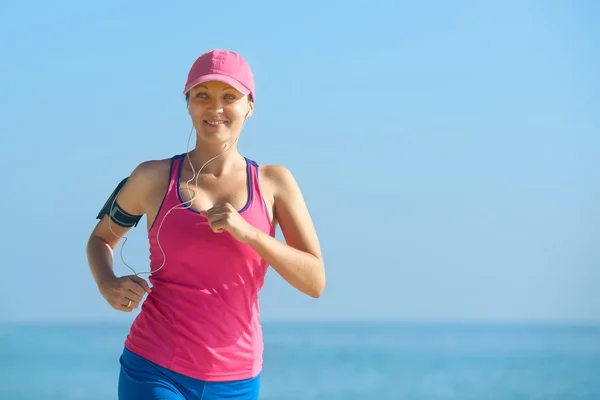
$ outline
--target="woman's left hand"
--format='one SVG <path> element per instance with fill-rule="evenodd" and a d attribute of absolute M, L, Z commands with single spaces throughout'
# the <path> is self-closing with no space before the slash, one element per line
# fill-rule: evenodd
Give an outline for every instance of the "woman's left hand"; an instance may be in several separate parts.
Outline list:
<path fill-rule="evenodd" d="M 215 205 L 207 211 L 201 210 L 200 214 L 206 218 L 212 230 L 217 233 L 221 233 L 225 231 L 229 232 L 234 238 L 243 243 L 248 243 L 254 230 L 253 226 L 248 223 L 238 212 L 232 205 L 228 203 Z"/>

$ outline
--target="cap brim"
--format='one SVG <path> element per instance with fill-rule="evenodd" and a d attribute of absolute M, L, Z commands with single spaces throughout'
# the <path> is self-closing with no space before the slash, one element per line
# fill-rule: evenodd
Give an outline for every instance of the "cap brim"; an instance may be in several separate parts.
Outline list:
<path fill-rule="evenodd" d="M 250 90 L 238 81 L 228 76 L 219 74 L 208 74 L 200 77 L 190 82 L 185 86 L 183 94 L 187 94 L 192 88 L 202 83 L 210 81 L 219 81 L 227 84 L 231 86 L 237 90 L 244 95 L 250 94 Z"/>

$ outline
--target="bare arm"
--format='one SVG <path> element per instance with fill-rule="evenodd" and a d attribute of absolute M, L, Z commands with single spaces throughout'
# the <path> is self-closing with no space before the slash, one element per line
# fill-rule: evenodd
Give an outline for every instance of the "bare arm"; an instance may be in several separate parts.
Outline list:
<path fill-rule="evenodd" d="M 283 233 L 286 243 L 280 241 L 257 229 L 253 230 L 248 242 L 262 258 L 266 260 L 279 275 L 298 290 L 314 298 L 320 297 L 326 285 L 326 280 L 323 261 L 319 241 L 312 220 L 300 190 L 290 171 L 283 167 L 277 166 L 266 166 L 265 174 L 275 184 L 275 196 L 274 212 Z"/>
<path fill-rule="evenodd" d="M 93 277 L 101 293 L 114 308 L 124 311 L 130 311 L 138 305 L 145 292 L 149 292 L 149 287 L 145 280 L 136 276 L 117 278 L 113 271 L 114 259 L 113 253 L 120 241 L 130 229 L 111 222 L 109 227 L 109 216 L 104 216 L 94 229 L 87 243 L 86 252 L 88 263 Z M 144 199 L 150 187 L 151 169 L 149 163 L 142 163 L 134 170 L 121 190 L 117 198 L 119 205 L 127 212 L 134 215 L 141 215 L 145 213 Z M 132 300 L 131 307 L 127 307 L 128 300 Z"/>

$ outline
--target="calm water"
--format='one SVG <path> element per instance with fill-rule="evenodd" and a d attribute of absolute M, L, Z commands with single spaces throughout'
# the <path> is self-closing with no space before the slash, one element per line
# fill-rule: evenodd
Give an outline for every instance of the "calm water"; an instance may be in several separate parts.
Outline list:
<path fill-rule="evenodd" d="M 261 399 L 371 399 L 375 400 L 400 399 L 458 399 L 462 400 L 527 399 L 600 400 L 600 327 L 532 326 L 352 325 L 265 324 L 265 362 L 261 390 Z M 115 399 L 119 368 L 118 361 L 128 326 L 99 326 L 0 325 L 0 399 L 13 400 Z"/>

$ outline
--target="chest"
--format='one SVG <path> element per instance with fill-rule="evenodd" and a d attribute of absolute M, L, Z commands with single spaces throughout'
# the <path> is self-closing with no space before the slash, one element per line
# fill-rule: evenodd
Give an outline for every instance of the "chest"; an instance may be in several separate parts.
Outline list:
<path fill-rule="evenodd" d="M 178 197 L 195 211 L 207 210 L 216 205 L 227 203 L 231 204 L 238 211 L 244 209 L 248 204 L 251 198 L 252 188 L 252 180 L 250 168 L 246 167 L 218 177 L 208 174 L 201 174 L 194 176 L 193 172 L 184 170 L 179 173 Z"/>
<path fill-rule="evenodd" d="M 205 211 L 216 205 L 227 203 L 231 204 L 238 212 L 244 210 L 249 205 L 253 191 L 250 178 L 243 175 L 235 175 L 217 178 L 204 176 L 200 176 L 197 180 L 192 178 L 192 173 L 187 176 L 183 175 L 179 181 L 172 182 L 171 194 L 165 193 L 170 190 L 168 185 L 162 185 L 160 189 L 155 191 L 155 195 L 148 199 L 148 210 L 147 214 L 148 220 L 148 230 L 154 224 L 154 220 L 158 217 L 158 213 L 163 205 L 165 196 L 171 196 L 173 205 L 180 204 L 176 208 L 185 207 L 189 207 L 192 213 L 200 213 L 200 211 Z"/>
<path fill-rule="evenodd" d="M 213 289 L 239 284 L 256 283 L 255 279 L 262 279 L 266 271 L 267 264 L 251 246 L 238 241 L 227 232 L 217 233 L 213 231 L 204 217 L 192 210 L 186 209 L 176 209 L 165 218 L 160 230 L 156 230 L 150 235 L 151 247 L 151 257 L 156 263 L 165 261 L 165 268 L 160 271 L 162 279 L 196 288 Z M 267 232 L 269 226 L 256 214 L 242 214 L 249 222 Z"/>
<path fill-rule="evenodd" d="M 148 200 L 146 207 L 148 228 L 150 230 L 162 206 L 167 192 L 172 191 L 175 195 L 174 201 L 190 207 L 190 211 L 198 213 L 202 210 L 207 210 L 218 204 L 229 203 L 239 212 L 247 208 L 250 204 L 253 197 L 263 201 L 271 224 L 276 225 L 273 209 L 274 205 L 273 188 L 269 181 L 262 178 L 260 169 L 253 170 L 249 161 L 245 166 L 231 173 L 217 177 L 207 174 L 196 174 L 189 168 L 184 168 L 183 159 L 178 163 L 172 165 L 172 170 L 166 170 L 165 175 L 157 179 L 156 189 L 152 198 Z"/>

